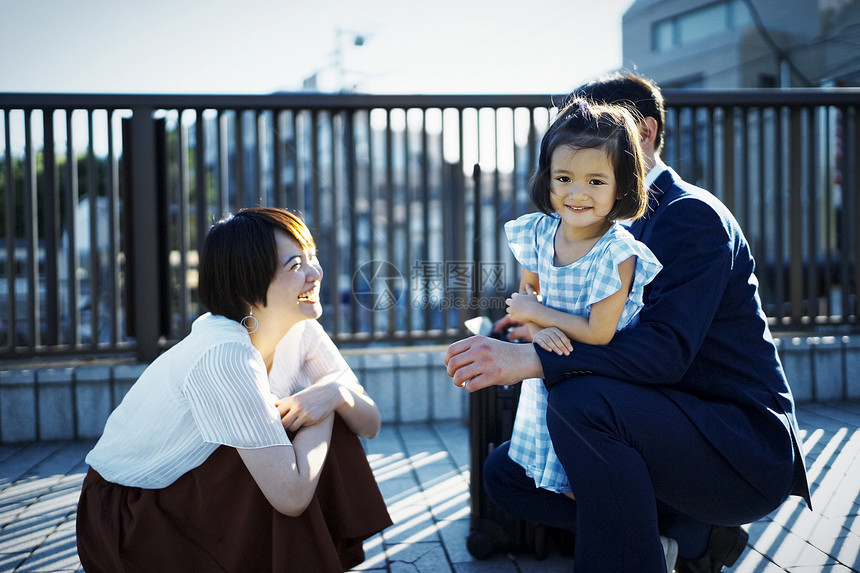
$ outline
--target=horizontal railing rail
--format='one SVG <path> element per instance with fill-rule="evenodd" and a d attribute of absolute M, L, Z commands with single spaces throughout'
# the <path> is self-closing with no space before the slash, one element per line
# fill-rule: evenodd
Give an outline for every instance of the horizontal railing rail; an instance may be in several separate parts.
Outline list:
<path fill-rule="evenodd" d="M 286 93 L 266 96 L 0 93 L 0 361 L 45 356 L 123 354 L 147 361 L 185 335 L 201 309 L 196 294 L 197 251 L 209 225 L 226 213 L 263 203 L 301 210 L 317 240 L 324 269 L 324 327 L 342 344 L 417 344 L 448 341 L 463 334 L 462 321 L 478 314 L 501 316 L 506 295 L 517 286 L 519 272 L 503 238 L 502 223 L 531 209 L 524 187 L 536 160 L 538 143 L 564 95 L 381 95 Z M 740 220 L 756 255 L 763 304 L 775 330 L 840 331 L 856 329 L 860 206 L 857 195 L 859 89 L 822 89 L 704 91 L 666 90 L 668 131 L 662 157 L 686 179 L 711 191 L 725 202 Z"/>

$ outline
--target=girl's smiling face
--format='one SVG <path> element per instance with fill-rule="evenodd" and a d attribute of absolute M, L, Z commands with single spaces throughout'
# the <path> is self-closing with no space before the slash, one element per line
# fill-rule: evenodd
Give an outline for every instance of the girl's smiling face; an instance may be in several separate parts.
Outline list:
<path fill-rule="evenodd" d="M 560 215 L 565 233 L 571 233 L 586 238 L 601 234 L 612 224 L 606 218 L 616 203 L 617 195 L 614 168 L 607 153 L 601 148 L 576 149 L 566 145 L 560 145 L 552 152 L 550 166 L 550 202 L 555 212 Z"/>
<path fill-rule="evenodd" d="M 306 251 L 293 239 L 281 231 L 276 231 L 275 235 L 278 252 L 278 268 L 272 281 L 267 290 L 267 305 L 254 313 L 260 315 L 259 320 L 278 320 L 286 330 L 302 320 L 319 318 L 323 312 L 319 300 L 320 282 L 323 274 L 315 253 Z"/>

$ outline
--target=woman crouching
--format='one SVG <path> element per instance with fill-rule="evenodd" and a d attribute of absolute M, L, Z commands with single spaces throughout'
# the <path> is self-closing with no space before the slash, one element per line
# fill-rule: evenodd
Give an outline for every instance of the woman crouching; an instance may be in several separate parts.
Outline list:
<path fill-rule="evenodd" d="M 104 433 L 86 459 L 90 467 L 82 488 L 77 517 L 77 542 L 80 560 L 86 572 L 265 571 L 330 572 L 347 570 L 364 561 L 362 542 L 392 523 L 357 436 L 373 438 L 381 428 L 379 412 L 316 319 L 322 314 L 318 296 L 322 275 L 311 234 L 301 219 L 284 209 L 252 208 L 218 222 L 210 230 L 201 249 L 199 296 L 206 313 L 194 321 L 190 334 L 150 364 L 106 422 Z"/>

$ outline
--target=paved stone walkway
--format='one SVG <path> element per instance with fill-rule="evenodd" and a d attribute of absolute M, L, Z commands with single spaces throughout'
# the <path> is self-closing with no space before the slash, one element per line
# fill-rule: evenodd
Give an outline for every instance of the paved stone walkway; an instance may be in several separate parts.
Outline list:
<path fill-rule="evenodd" d="M 538 573 L 570 572 L 573 562 L 553 546 L 547 559 L 539 561 L 527 555 L 499 555 L 488 561 L 476 561 L 466 550 L 464 541 L 469 529 L 469 502 L 468 429 L 463 423 L 449 423 L 385 425 L 378 439 L 366 442 L 367 452 L 396 524 L 366 543 L 367 559 L 357 570 L 372 573 Z M 860 572 L 860 403 L 807 404 L 799 407 L 799 419 L 805 443 L 815 511 L 808 511 L 799 499 L 792 498 L 770 516 L 749 526 L 750 546 L 730 571 L 740 573 L 816 572 L 838 573 Z M 86 467 L 82 460 L 93 442 L 62 442 L 0 447 L 0 572 L 81 572 L 75 549 L 74 532 L 75 505 Z"/>

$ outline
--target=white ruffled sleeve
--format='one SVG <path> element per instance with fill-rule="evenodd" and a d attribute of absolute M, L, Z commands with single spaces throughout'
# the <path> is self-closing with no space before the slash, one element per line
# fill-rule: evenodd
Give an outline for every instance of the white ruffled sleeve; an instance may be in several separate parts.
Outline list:
<path fill-rule="evenodd" d="M 290 444 L 269 388 L 266 368 L 258 352 L 250 344 L 222 343 L 207 351 L 189 372 L 181 391 L 188 400 L 193 417 L 204 441 L 238 448 L 249 449 Z"/>

